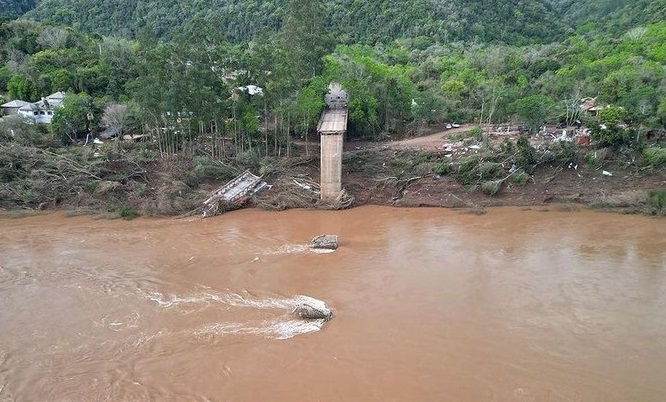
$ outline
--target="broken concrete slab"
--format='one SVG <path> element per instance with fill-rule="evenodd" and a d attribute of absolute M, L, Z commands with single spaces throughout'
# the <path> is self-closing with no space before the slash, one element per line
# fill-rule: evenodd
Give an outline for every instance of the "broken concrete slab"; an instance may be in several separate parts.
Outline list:
<path fill-rule="evenodd" d="M 331 309 L 320 307 L 316 307 L 306 303 L 302 303 L 297 305 L 293 311 L 296 316 L 303 319 L 313 320 L 318 319 L 323 319 L 327 321 L 333 318 L 333 313 Z"/>
<path fill-rule="evenodd" d="M 311 248 L 315 249 L 319 249 L 334 250 L 338 248 L 338 239 L 337 235 L 329 235 L 323 234 L 325 235 L 321 235 L 314 237 L 311 241 Z"/>

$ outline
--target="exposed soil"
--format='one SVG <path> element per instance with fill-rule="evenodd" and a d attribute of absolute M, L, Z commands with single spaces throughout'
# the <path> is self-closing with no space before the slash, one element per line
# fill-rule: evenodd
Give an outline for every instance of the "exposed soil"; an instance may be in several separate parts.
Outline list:
<path fill-rule="evenodd" d="M 435 175 L 432 167 L 447 160 L 453 164 L 482 152 L 482 145 L 463 135 L 471 130 L 471 124 L 459 127 L 437 132 L 426 136 L 383 142 L 349 141 L 345 143 L 345 155 L 343 159 L 343 187 L 355 198 L 354 205 L 374 204 L 379 205 L 448 207 L 481 209 L 488 206 L 531 206 L 589 204 L 611 207 L 630 207 L 631 200 L 642 199 L 649 191 L 666 189 L 666 169 L 645 167 L 633 162 L 635 155 L 621 153 L 608 157 L 610 150 L 597 150 L 588 146 L 573 146 L 578 154 L 568 163 L 558 160 L 538 164 L 525 183 L 517 183 L 512 180 L 502 180 L 500 191 L 494 195 L 486 195 L 480 188 L 481 182 L 465 185 L 461 184 L 454 175 Z M 530 137 L 530 143 L 538 152 L 543 152 L 555 143 L 563 130 L 552 127 L 545 134 Z M 497 149 L 503 140 L 515 141 L 519 136 L 518 132 L 505 129 L 502 133 L 489 133 L 487 142 L 493 149 Z M 318 161 L 315 157 L 307 172 L 300 173 L 318 179 Z M 599 156 L 599 162 L 591 166 L 585 164 L 581 157 L 586 153 Z M 504 173 L 500 172 L 500 179 L 510 175 L 511 160 L 503 164 Z M 310 142 L 310 155 L 319 153 L 318 144 Z M 280 192 L 286 190 L 278 186 L 270 192 Z"/>
<path fill-rule="evenodd" d="M 112 146 L 100 156 L 84 148 L 63 149 L 61 154 L 23 146 L 4 146 L 0 155 L 0 210 L 86 210 L 120 216 L 133 216 L 137 211 L 144 214 L 175 216 L 200 213 L 201 204 L 212 192 L 245 169 L 263 176 L 269 187 L 253 198 L 251 205 L 269 209 L 306 208 L 339 208 L 362 205 L 421 206 L 464 208 L 479 212 L 489 206 L 530 206 L 592 204 L 603 207 L 645 212 L 650 192 L 660 191 L 657 210 L 650 209 L 648 213 L 666 214 L 666 168 L 645 166 L 639 153 L 630 149 L 614 150 L 569 144 L 564 153 L 557 141 L 562 129 L 530 137 L 529 143 L 536 157 L 530 167 L 519 166 L 516 148 L 518 133 L 505 129 L 483 135 L 470 133 L 472 126 L 462 126 L 419 137 L 379 142 L 346 141 L 343 157 L 342 184 L 347 193 L 334 205 L 319 202 L 319 143 L 309 140 L 307 154 L 304 141 L 295 142 L 293 158 L 262 159 L 221 162 L 205 157 L 164 160 L 142 157 L 142 147 L 116 152 Z M 464 168 L 470 169 L 467 176 L 461 174 Z"/>

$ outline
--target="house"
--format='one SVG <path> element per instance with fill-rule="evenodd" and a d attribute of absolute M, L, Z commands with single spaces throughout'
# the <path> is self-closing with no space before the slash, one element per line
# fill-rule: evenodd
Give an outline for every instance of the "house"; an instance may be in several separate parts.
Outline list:
<path fill-rule="evenodd" d="M 236 90 L 247 93 L 247 94 L 251 96 L 258 95 L 262 96 L 264 95 L 263 90 L 264 89 L 260 87 L 255 85 L 250 84 L 250 85 L 241 86 L 236 88 Z"/>
<path fill-rule="evenodd" d="M 27 103 L 18 109 L 18 114 L 31 118 L 34 122 L 42 124 L 51 124 L 55 109 L 61 105 L 65 96 L 65 92 L 56 92 L 37 102 L 33 103 Z"/>
<path fill-rule="evenodd" d="M 2 108 L 2 112 L 0 115 L 8 116 L 10 115 L 14 115 L 18 114 L 20 108 L 29 104 L 30 103 L 20 100 L 14 100 L 0 105 L 1 110 Z"/>
<path fill-rule="evenodd" d="M 603 107 L 597 104 L 597 98 L 587 97 L 581 100 L 580 108 L 583 112 L 593 116 L 596 116 Z"/>

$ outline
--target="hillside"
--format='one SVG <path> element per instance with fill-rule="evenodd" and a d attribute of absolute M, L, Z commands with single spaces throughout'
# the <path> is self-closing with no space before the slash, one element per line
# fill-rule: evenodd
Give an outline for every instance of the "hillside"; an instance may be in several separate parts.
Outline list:
<path fill-rule="evenodd" d="M 0 19 L 6 19 L 11 20 L 19 17 L 34 7 L 37 1 L 38 0 L 0 0 Z"/>
<path fill-rule="evenodd" d="M 329 31 L 334 33 L 339 43 L 389 43 L 396 39 L 422 37 L 443 42 L 458 40 L 473 40 L 479 42 L 502 42 L 516 44 L 547 42 L 558 38 L 567 31 L 550 5 L 542 0 L 519 0 L 503 3 L 486 0 L 426 0 L 406 1 L 371 0 L 362 2 L 351 0 L 326 0 L 325 5 L 328 12 Z M 243 42 L 262 32 L 275 33 L 284 19 L 288 0 L 231 0 L 223 2 L 208 0 L 193 2 L 166 0 L 158 2 L 146 0 L 112 0 L 101 2 L 93 0 L 43 0 L 25 16 L 37 20 L 73 26 L 86 32 L 132 39 L 147 31 L 161 38 L 169 38 L 182 26 L 195 19 L 201 19 L 224 32 L 228 41 Z"/>
<path fill-rule="evenodd" d="M 388 44 L 397 39 L 414 39 L 418 42 L 441 42 L 464 41 L 482 43 L 502 43 L 518 45 L 559 41 L 574 32 L 611 34 L 626 31 L 634 27 L 666 20 L 666 0 L 582 0 L 518 0 L 500 3 L 487 0 L 430 0 L 400 1 L 372 0 L 362 2 L 351 0 L 324 0 L 328 15 L 328 31 L 332 33 L 337 43 Z M 22 16 L 44 22 L 75 27 L 84 32 L 133 39 L 146 34 L 166 39 L 183 30 L 194 20 L 204 21 L 208 26 L 220 29 L 228 41 L 239 43 L 244 42 L 262 33 L 271 35 L 279 30 L 285 18 L 288 0 L 230 0 L 222 2 L 211 0 L 188 2 L 169 0 L 158 2 L 147 0 L 112 0 L 101 2 L 89 0 L 0 0 L 0 19 L 13 19 Z"/>
<path fill-rule="evenodd" d="M 637 0 L 633 1 L 621 0 L 553 0 L 553 8 L 567 21 L 574 24 L 578 31 L 593 31 L 605 33 L 622 32 L 637 26 L 652 23 L 657 23 L 666 20 L 666 0 Z"/>

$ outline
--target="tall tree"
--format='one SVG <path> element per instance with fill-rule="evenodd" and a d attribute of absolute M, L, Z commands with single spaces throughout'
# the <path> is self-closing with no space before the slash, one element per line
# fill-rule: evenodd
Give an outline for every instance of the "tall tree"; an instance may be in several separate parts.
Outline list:
<path fill-rule="evenodd" d="M 108 126 L 116 131 L 118 140 L 121 141 L 123 138 L 123 131 L 128 121 L 130 114 L 127 106 L 120 104 L 110 104 L 105 108 L 104 113 L 102 117 L 102 122 Z"/>
<path fill-rule="evenodd" d="M 60 138 L 63 143 L 67 144 L 75 141 L 79 134 L 88 132 L 95 119 L 94 108 L 91 97 L 86 94 L 83 93 L 79 94 L 67 94 L 63 100 L 61 107 L 56 108 L 54 114 L 51 127 L 54 134 Z"/>
<path fill-rule="evenodd" d="M 556 115 L 557 115 L 556 104 L 550 97 L 543 95 L 532 95 L 517 100 L 510 105 L 518 117 L 522 119 L 532 133 L 536 132 L 541 124 L 546 120 Z"/>
<path fill-rule="evenodd" d="M 290 65 L 297 80 L 302 80 L 311 78 L 321 72 L 323 65 L 322 57 L 329 52 L 331 45 L 329 35 L 326 30 L 325 8 L 322 0 L 290 0 L 286 12 L 287 17 L 281 33 L 282 45 L 289 55 Z"/>

